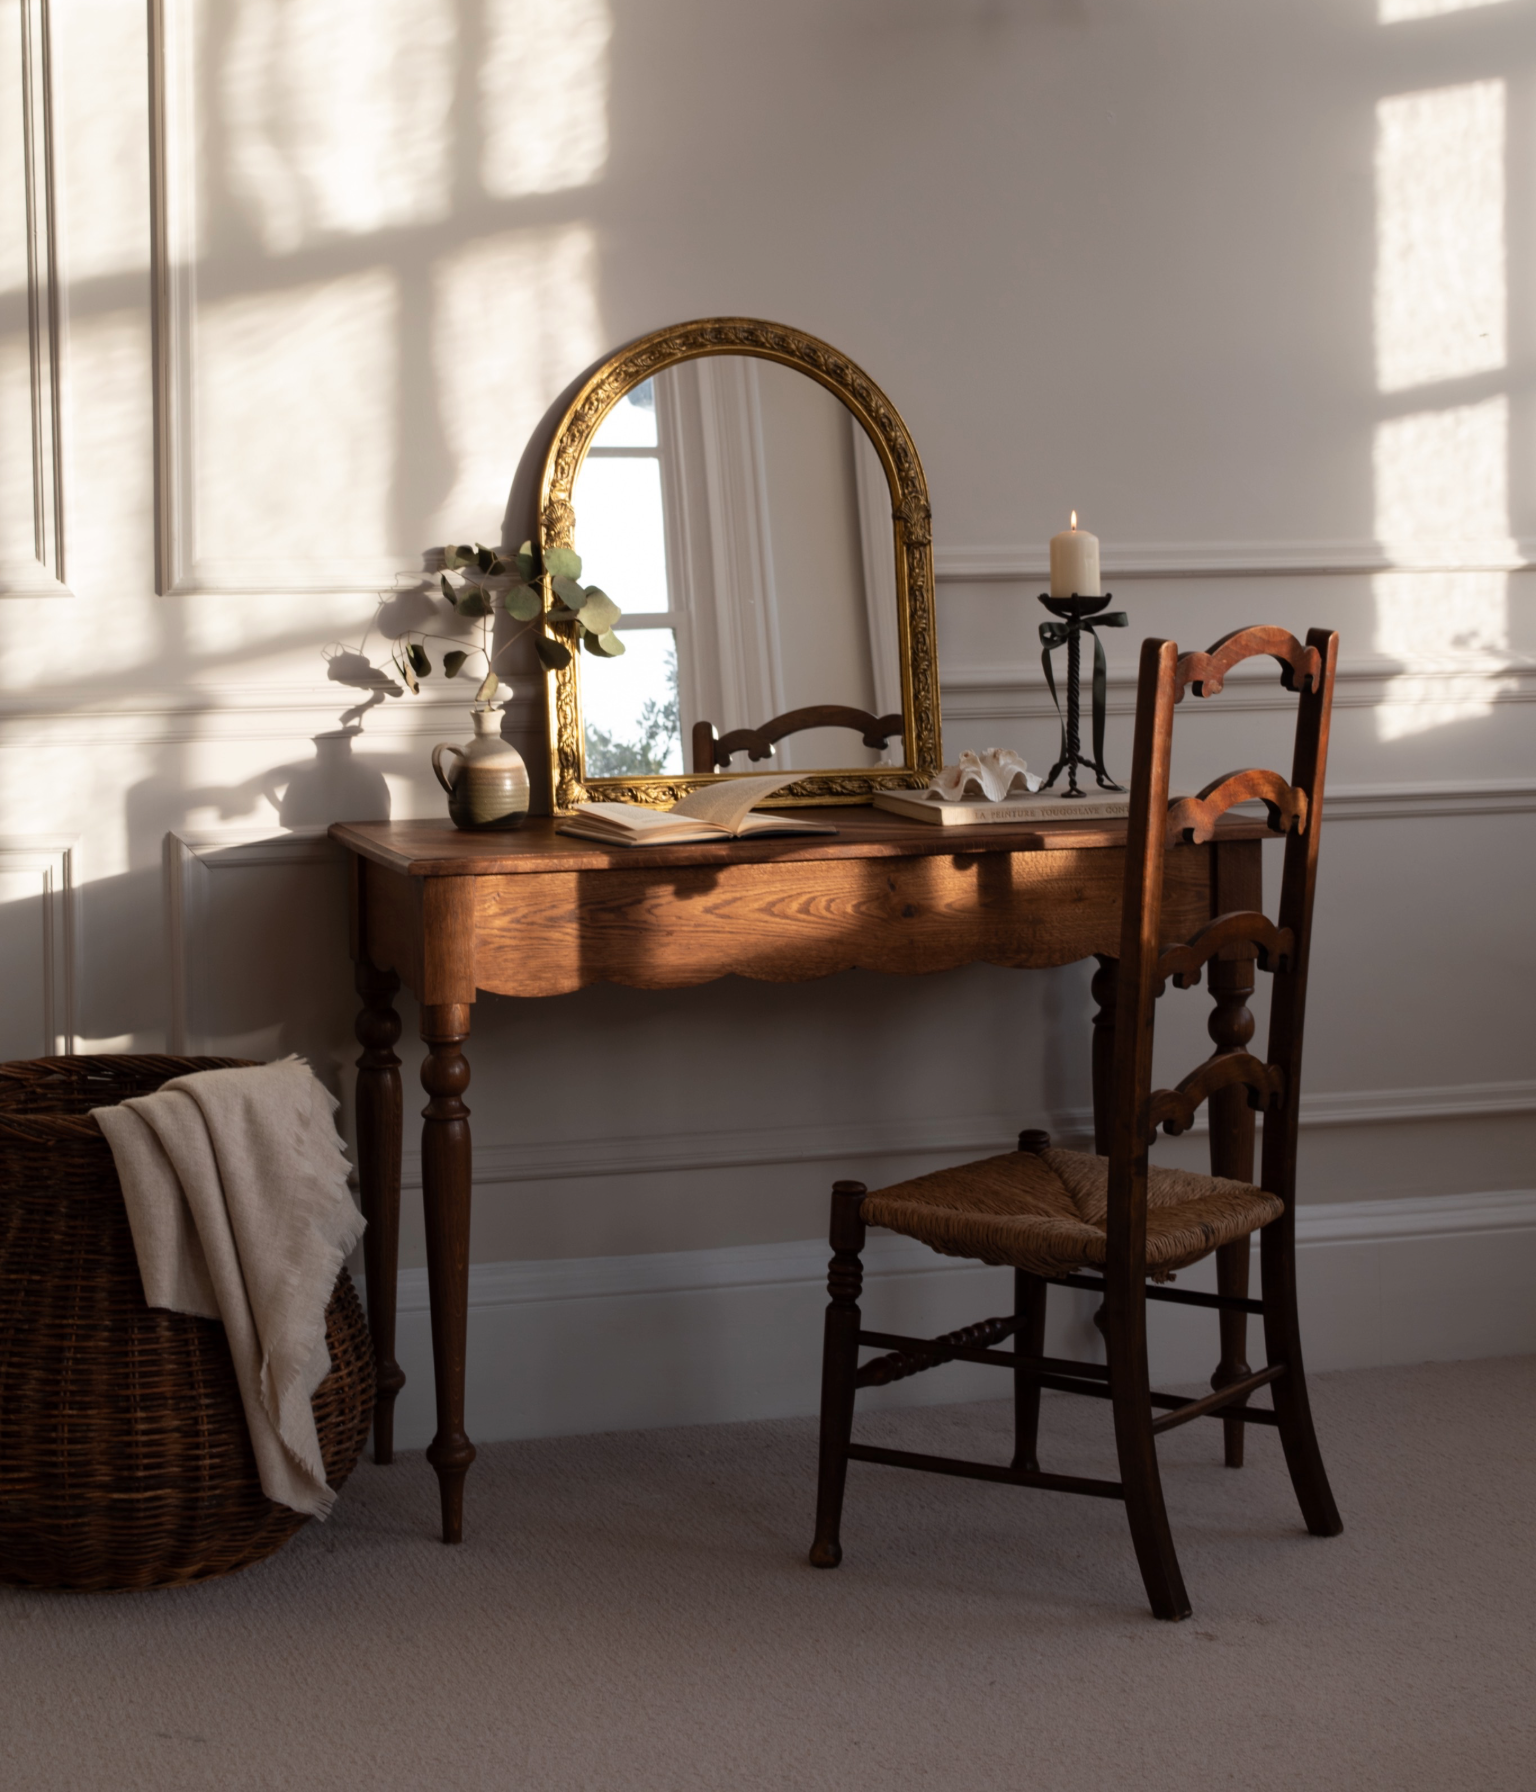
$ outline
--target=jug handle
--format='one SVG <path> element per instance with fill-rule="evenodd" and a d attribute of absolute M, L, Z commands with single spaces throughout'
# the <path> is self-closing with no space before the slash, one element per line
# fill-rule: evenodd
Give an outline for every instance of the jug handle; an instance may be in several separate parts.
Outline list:
<path fill-rule="evenodd" d="M 455 745 L 446 742 L 437 744 L 432 750 L 431 759 L 432 768 L 445 792 L 452 796 L 452 786 L 442 768 L 441 757 L 445 752 L 454 754 L 460 759 L 464 758 L 463 750 Z"/>

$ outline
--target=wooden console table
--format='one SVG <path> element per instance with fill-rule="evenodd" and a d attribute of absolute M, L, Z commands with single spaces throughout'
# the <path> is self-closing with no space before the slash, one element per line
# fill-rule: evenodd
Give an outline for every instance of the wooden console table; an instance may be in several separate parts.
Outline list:
<path fill-rule="evenodd" d="M 444 1541 L 461 1540 L 464 1477 L 476 1454 L 463 1426 L 472 1171 L 465 1046 L 477 990 L 537 998 L 607 981 L 650 990 L 695 985 L 731 974 L 772 981 L 801 981 L 852 968 L 915 975 L 977 962 L 1039 968 L 1098 957 L 1093 1057 L 1096 1109 L 1109 1062 L 1126 825 L 1065 823 L 950 831 L 863 807 L 819 810 L 838 835 L 640 849 L 607 848 L 558 834 L 547 818 L 508 834 L 463 834 L 446 823 L 337 824 L 329 832 L 350 853 L 352 942 L 360 998 L 357 1112 L 369 1317 L 379 1367 L 374 1460 L 391 1460 L 393 1402 L 404 1380 L 394 1353 L 402 1108 L 394 998 L 402 980 L 420 1002 L 426 1093 L 421 1160 L 438 1422 L 428 1455 L 440 1482 Z M 1168 857 L 1164 920 L 1170 939 L 1187 937 L 1214 914 L 1259 906 L 1261 822 L 1226 817 L 1209 845 L 1176 847 Z M 1228 1050 L 1251 1036 L 1252 947 L 1211 965 L 1212 1037 Z M 1251 1180 L 1254 1118 L 1236 1089 L 1212 1103 L 1212 1170 Z M 1246 1241 L 1241 1260 L 1222 1261 L 1223 1287 L 1246 1288 Z M 1243 1353 L 1223 1322 L 1223 1374 Z"/>

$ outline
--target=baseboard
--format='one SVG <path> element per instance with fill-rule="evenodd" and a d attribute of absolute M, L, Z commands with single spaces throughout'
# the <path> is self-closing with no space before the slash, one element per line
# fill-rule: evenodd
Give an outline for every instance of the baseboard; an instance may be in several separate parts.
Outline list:
<path fill-rule="evenodd" d="M 803 1414 L 816 1406 L 827 1246 L 814 1240 L 638 1256 L 473 1265 L 470 1274 L 467 1429 L 480 1441 Z M 1308 1363 L 1312 1370 L 1514 1354 L 1536 1350 L 1536 1189 L 1307 1207 L 1298 1214 L 1299 1276 Z M 866 1253 L 865 1317 L 873 1327 L 931 1335 L 1009 1308 L 1010 1272 L 942 1259 L 906 1238 L 876 1233 Z M 399 1405 L 397 1435 L 403 1447 L 423 1447 L 433 1430 L 426 1275 L 417 1268 L 399 1277 L 399 1356 L 409 1378 Z M 1205 1380 L 1217 1355 L 1211 1315 L 1160 1305 L 1153 1324 L 1154 1374 L 1170 1386 Z M 952 1365 L 868 1395 L 870 1404 L 927 1404 L 1005 1393 L 993 1370 Z M 1091 1295 L 1062 1291 L 1053 1295 L 1048 1351 L 1100 1355 Z M 1209 1261 L 1182 1275 L 1182 1286 L 1212 1286 Z"/>

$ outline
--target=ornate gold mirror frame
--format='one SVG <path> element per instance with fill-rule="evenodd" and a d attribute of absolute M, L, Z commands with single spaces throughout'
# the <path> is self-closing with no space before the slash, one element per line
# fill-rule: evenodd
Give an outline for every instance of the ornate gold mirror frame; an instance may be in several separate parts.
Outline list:
<path fill-rule="evenodd" d="M 539 531 L 542 548 L 575 547 L 576 513 L 571 498 L 588 449 L 607 414 L 630 390 L 674 364 L 709 355 L 754 355 L 800 371 L 826 387 L 863 424 L 884 466 L 892 498 L 905 764 L 900 768 L 856 768 L 807 773 L 771 799 L 779 804 L 868 802 L 879 788 L 920 788 L 942 765 L 929 498 L 924 475 L 911 435 L 890 401 L 860 368 L 821 340 L 783 326 L 746 318 L 716 318 L 687 323 L 652 333 L 618 351 L 587 379 L 562 416 L 545 457 L 539 488 Z M 657 806 L 669 804 L 693 789 L 740 774 L 586 778 L 579 684 L 580 655 L 573 652 L 570 665 L 546 674 L 553 799 L 557 812 L 587 800 L 620 800 Z M 577 644 L 546 613 L 542 628 L 574 649 Z"/>

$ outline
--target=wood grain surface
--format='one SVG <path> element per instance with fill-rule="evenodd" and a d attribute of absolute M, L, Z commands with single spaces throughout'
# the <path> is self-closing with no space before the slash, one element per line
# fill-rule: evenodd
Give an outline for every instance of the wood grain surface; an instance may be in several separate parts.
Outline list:
<path fill-rule="evenodd" d="M 731 974 L 767 981 L 800 981 L 858 967 L 902 975 L 927 973 L 976 962 L 1022 967 L 1062 965 L 1117 947 L 1124 853 L 1087 850 L 1028 854 L 679 868 L 663 878 L 647 868 L 620 866 L 597 875 L 577 873 L 476 880 L 476 983 L 496 993 L 534 996 L 562 993 L 599 981 L 656 989 L 693 985 Z M 1189 931 L 1209 914 L 1209 866 L 1203 852 L 1195 848 L 1170 854 L 1170 920 Z"/>
<path fill-rule="evenodd" d="M 354 854 L 411 877 L 510 876 L 559 871 L 594 871 L 617 866 L 660 868 L 881 857 L 934 857 L 1123 847 L 1126 836 L 1126 822 L 1045 822 L 1026 827 L 1000 823 L 958 830 L 915 821 L 874 808 L 838 807 L 806 810 L 806 817 L 834 825 L 837 834 L 643 847 L 610 846 L 555 832 L 555 818 L 531 818 L 524 827 L 509 833 L 473 834 L 460 831 L 446 821 L 345 823 L 333 825 L 329 835 Z M 1263 819 L 1226 815 L 1215 827 L 1220 840 L 1273 838 Z"/>

